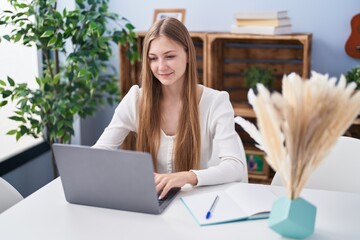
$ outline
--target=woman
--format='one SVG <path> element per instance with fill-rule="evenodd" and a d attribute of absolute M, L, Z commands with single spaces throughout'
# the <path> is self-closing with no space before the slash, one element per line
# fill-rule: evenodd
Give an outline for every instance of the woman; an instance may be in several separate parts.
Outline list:
<path fill-rule="evenodd" d="M 159 198 L 163 198 L 172 187 L 181 187 L 186 184 L 190 184 L 194 186 L 217 184 L 235 181 L 247 181 L 247 169 L 242 144 L 234 128 L 234 112 L 227 92 L 220 92 L 197 84 L 197 71 L 195 49 L 191 38 L 185 26 L 175 18 L 166 18 L 155 23 L 145 36 L 143 50 L 141 81 L 141 87 L 134 85 L 120 103 L 116 110 L 112 120 L 95 145 L 95 147 L 117 149 L 131 130 L 136 133 L 136 146 L 138 151 L 149 152 L 153 158 L 155 170 L 154 174 L 157 191 L 162 193 Z M 221 161 L 215 166 L 209 167 L 209 162 L 214 151 L 215 158 Z"/>

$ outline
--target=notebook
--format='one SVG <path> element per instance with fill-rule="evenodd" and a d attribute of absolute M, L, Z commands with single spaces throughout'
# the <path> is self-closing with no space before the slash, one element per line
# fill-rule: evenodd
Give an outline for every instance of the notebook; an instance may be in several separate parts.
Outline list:
<path fill-rule="evenodd" d="M 224 190 L 198 194 L 190 196 L 181 197 L 182 201 L 197 223 L 201 226 L 225 223 L 237 221 L 263 219 L 269 217 L 273 202 L 277 199 L 277 196 L 269 190 L 267 186 L 259 184 L 237 183 L 235 185 L 231 186 Z M 211 209 L 211 217 L 208 218 L 207 214 Z M 214 203 L 216 198 L 216 206 Z"/>
<path fill-rule="evenodd" d="M 153 214 L 160 214 L 167 207 L 181 188 L 173 188 L 162 201 L 158 201 L 158 194 L 155 187 L 154 178 L 154 170 L 151 156 L 149 153 L 121 150 L 109 150 L 93 148 L 86 146 L 62 144 L 53 144 L 53 151 L 60 176 L 66 200 L 70 203 L 99 207 L 137 212 Z"/>

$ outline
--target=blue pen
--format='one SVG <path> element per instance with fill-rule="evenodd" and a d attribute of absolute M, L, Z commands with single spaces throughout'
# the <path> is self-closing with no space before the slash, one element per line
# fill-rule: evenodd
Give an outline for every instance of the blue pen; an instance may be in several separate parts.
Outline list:
<path fill-rule="evenodd" d="M 206 215 L 206 219 L 209 219 L 211 217 L 212 213 L 214 210 L 217 202 L 219 198 L 219 196 L 217 195 L 214 200 L 211 206 Z"/>

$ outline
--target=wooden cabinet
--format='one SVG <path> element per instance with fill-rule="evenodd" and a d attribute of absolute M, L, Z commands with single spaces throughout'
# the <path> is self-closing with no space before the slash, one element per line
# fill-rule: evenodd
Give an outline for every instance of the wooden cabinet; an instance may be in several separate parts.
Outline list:
<path fill-rule="evenodd" d="M 253 112 L 246 103 L 248 89 L 243 78 L 243 74 L 246 69 L 254 65 L 271 69 L 276 78 L 273 82 L 272 89 L 279 91 L 281 90 L 281 80 L 284 74 L 288 74 L 294 72 L 300 75 L 304 78 L 308 78 L 310 69 L 311 42 L 312 38 L 311 34 L 278 35 L 274 36 L 252 35 L 247 35 L 228 33 L 209 33 L 207 49 L 208 53 L 208 86 L 216 89 L 228 91 L 236 114 L 246 117 L 255 117 Z"/>
<path fill-rule="evenodd" d="M 250 35 L 227 33 L 207 33 L 207 43 L 208 61 L 207 86 L 220 90 L 224 90 L 228 92 L 235 111 L 235 115 L 241 116 L 256 124 L 255 114 L 247 102 L 247 93 L 249 89 L 246 85 L 243 76 L 244 71 L 252 66 L 265 67 L 271 69 L 275 77 L 271 88 L 272 90 L 281 91 L 281 81 L 284 74 L 288 74 L 294 72 L 305 78 L 309 78 L 310 67 L 312 34 L 300 34 L 268 36 L 262 35 Z M 268 165 L 264 158 L 264 153 L 254 147 L 254 142 L 250 136 L 239 127 L 235 127 L 242 140 L 246 151 L 250 182 L 270 183 L 274 172 Z"/>

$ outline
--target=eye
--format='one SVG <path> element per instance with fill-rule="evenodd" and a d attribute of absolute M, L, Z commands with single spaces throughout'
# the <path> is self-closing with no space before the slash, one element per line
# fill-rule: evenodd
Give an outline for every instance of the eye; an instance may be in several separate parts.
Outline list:
<path fill-rule="evenodd" d="M 158 60 L 157 59 L 157 57 L 150 57 L 148 58 L 150 62 Z"/>
<path fill-rule="evenodd" d="M 170 55 L 166 56 L 167 59 L 171 59 L 175 58 L 175 55 Z"/>

